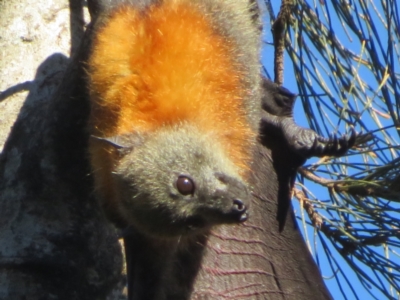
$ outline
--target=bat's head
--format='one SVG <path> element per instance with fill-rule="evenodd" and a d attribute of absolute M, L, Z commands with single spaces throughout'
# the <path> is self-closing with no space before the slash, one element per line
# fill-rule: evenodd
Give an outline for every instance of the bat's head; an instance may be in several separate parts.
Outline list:
<path fill-rule="evenodd" d="M 209 229 L 212 225 L 231 223 L 241 223 L 247 219 L 250 199 L 247 185 L 239 174 L 238 167 L 233 164 L 221 148 L 218 140 L 213 140 L 212 136 L 201 134 L 200 129 L 190 126 L 181 124 L 180 126 L 166 127 L 150 134 L 134 134 L 106 140 L 117 148 L 120 154 L 120 158 L 115 167 L 113 174 L 114 181 L 116 185 L 118 203 L 121 214 L 127 223 L 148 234 L 159 237 L 170 237 L 188 235 Z"/>

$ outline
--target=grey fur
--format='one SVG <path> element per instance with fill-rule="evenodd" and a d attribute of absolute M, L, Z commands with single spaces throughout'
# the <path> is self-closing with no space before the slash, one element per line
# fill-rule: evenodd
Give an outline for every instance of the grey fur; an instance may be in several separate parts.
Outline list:
<path fill-rule="evenodd" d="M 211 131 L 206 133 L 192 124 L 183 123 L 174 127 L 160 128 L 148 135 L 135 132 L 123 137 L 108 137 L 101 139 L 94 137 L 99 142 L 104 142 L 118 149 L 121 157 L 114 169 L 113 178 L 116 193 L 117 215 L 121 220 L 113 220 L 123 226 L 132 225 L 145 234 L 160 237 L 174 237 L 204 232 L 214 225 L 226 223 L 240 223 L 248 217 L 246 211 L 249 205 L 249 189 L 238 168 L 229 158 Z M 260 47 L 258 13 L 254 1 L 244 0 L 234 0 L 216 1 L 210 0 L 173 0 L 190 3 L 209 17 L 216 32 L 232 45 L 231 55 L 234 66 L 240 71 L 243 100 L 247 121 L 257 134 L 260 117 L 259 113 L 261 104 L 259 51 Z M 105 0 L 99 3 L 89 1 L 89 8 L 95 20 L 93 32 L 105 24 L 110 13 L 119 5 L 132 5 L 145 12 L 149 5 L 162 2 L 162 0 L 145 0 L 137 1 L 125 0 L 112 2 Z M 182 196 L 175 187 L 176 179 L 182 174 L 190 177 L 195 181 L 196 191 L 193 195 Z M 226 120 L 227 131 L 229 129 L 229 120 Z M 108 199 L 104 199 L 106 210 Z M 110 205 L 114 210 L 115 202 Z M 114 141 L 122 141 L 120 145 Z"/>
<path fill-rule="evenodd" d="M 249 205 L 249 193 L 245 183 L 239 175 L 237 167 L 228 160 L 217 143 L 213 143 L 213 136 L 198 134 L 199 129 L 189 124 L 181 124 L 172 129 L 167 128 L 142 137 L 142 144 L 137 144 L 137 137 L 133 137 L 132 144 L 119 150 L 126 152 L 126 147 L 130 151 L 124 154 L 113 174 L 119 195 L 120 214 L 126 223 L 132 224 L 141 231 L 153 236 L 162 237 L 174 237 L 201 232 L 215 225 L 225 223 L 237 223 L 243 221 L 247 218 L 246 209 Z M 176 186 L 176 180 L 181 174 L 192 178 L 195 184 L 195 192 L 191 195 L 181 195 Z M 235 201 L 240 201 L 244 207 L 239 211 L 235 205 Z"/>

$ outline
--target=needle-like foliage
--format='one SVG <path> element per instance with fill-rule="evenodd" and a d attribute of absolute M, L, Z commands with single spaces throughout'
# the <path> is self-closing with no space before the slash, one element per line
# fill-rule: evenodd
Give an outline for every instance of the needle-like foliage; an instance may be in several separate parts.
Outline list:
<path fill-rule="evenodd" d="M 299 199 L 302 209 L 297 212 L 301 223 L 311 225 L 304 228 L 307 241 L 320 267 L 323 274 L 333 274 L 331 281 L 335 279 L 344 299 L 365 299 L 366 290 L 373 297 L 379 299 L 384 296 L 390 299 L 398 299 L 400 290 L 400 118 L 400 2 L 396 0 L 330 0 L 292 0 L 292 8 L 285 43 L 286 53 L 290 59 L 285 60 L 286 65 L 292 63 L 302 105 L 310 127 L 323 136 L 346 132 L 351 126 L 365 134 L 358 137 L 357 145 L 343 158 L 325 157 L 304 166 L 300 171 L 294 199 Z M 272 23 L 275 18 L 271 0 L 265 0 L 267 16 Z M 348 266 L 355 272 L 350 274 Z M 314 231 L 314 237 L 309 236 Z"/>

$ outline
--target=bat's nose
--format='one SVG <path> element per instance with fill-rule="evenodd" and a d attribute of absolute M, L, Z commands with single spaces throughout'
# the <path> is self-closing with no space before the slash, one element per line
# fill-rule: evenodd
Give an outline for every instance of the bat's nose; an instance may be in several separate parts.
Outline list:
<path fill-rule="evenodd" d="M 240 222 L 243 222 L 247 220 L 248 216 L 247 212 L 247 208 L 243 201 L 239 199 L 234 199 L 233 202 L 233 204 L 231 208 L 231 213 L 236 216 L 237 216 L 237 220 Z"/>

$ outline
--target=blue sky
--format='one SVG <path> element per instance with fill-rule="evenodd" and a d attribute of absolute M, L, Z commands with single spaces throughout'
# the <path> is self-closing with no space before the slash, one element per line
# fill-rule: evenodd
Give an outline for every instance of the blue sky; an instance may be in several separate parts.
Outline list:
<path fill-rule="evenodd" d="M 298 221 L 304 235 L 308 236 L 309 244 L 310 248 L 319 264 L 321 272 L 330 291 L 335 299 L 387 299 L 376 288 L 363 286 L 354 272 L 337 252 L 327 239 L 321 241 L 316 235 L 314 229 L 310 226 L 304 225 L 308 218 L 306 215 L 303 223 L 300 217 Z M 321 3 L 329 6 L 331 12 L 330 16 L 333 24 L 338 23 L 334 28 L 335 32 L 343 45 L 352 51 L 357 54 L 363 53 L 363 47 L 354 36 L 342 29 L 340 21 L 333 12 L 332 6 L 326 1 L 309 1 L 319 7 L 321 13 L 325 7 L 321 7 Z M 358 99 L 351 99 L 352 103 L 361 114 L 362 120 L 368 129 L 374 129 L 379 128 L 379 125 L 384 126 L 391 125 L 391 119 L 383 117 L 378 114 L 372 114 L 368 107 L 363 102 Z M 286 54 L 284 69 L 284 86 L 293 92 L 299 93 L 294 74 L 293 66 L 290 58 Z M 262 61 L 267 70 L 269 75 L 273 77 L 273 46 L 266 44 L 262 53 Z M 325 188 L 306 180 L 306 186 L 314 195 L 318 200 L 327 200 L 330 198 Z M 368 69 L 364 65 L 359 65 L 358 70 L 360 77 L 373 87 L 377 92 L 379 84 Z M 300 98 L 296 101 L 295 112 L 295 119 L 297 123 L 305 127 L 309 127 Z M 383 41 L 387 40 L 387 32 L 379 18 L 382 8 L 378 3 L 376 8 L 371 6 L 371 9 L 376 9 L 374 22 L 376 22 L 380 37 Z M 264 26 L 264 41 L 268 43 L 272 44 L 272 37 L 268 18 L 264 18 L 267 22 Z M 333 271 L 330 266 L 330 262 L 324 252 L 322 242 L 326 242 L 326 248 L 333 253 L 332 259 L 337 260 L 338 266 L 333 261 Z M 398 145 L 398 135 L 394 129 L 388 129 L 387 133 L 389 141 Z M 361 163 L 366 162 L 365 157 L 356 153 L 349 157 L 349 161 L 353 163 Z M 386 150 L 384 154 L 389 162 L 392 159 L 396 158 L 396 154 Z M 293 202 L 297 216 L 303 215 L 298 203 L 295 199 Z M 330 81 L 329 74 L 324 73 L 323 78 L 328 86 L 333 89 Z M 384 251 L 384 247 L 373 247 L 375 252 L 384 255 L 388 255 Z M 279 11 L 280 1 L 272 1 L 275 14 Z M 368 157 L 367 162 L 375 162 L 382 165 L 385 162 Z M 359 264 L 360 268 L 369 274 L 373 275 L 367 266 Z M 391 259 L 399 264 L 400 260 L 397 255 L 390 255 Z M 342 121 L 338 128 L 342 134 L 346 129 Z M 348 282 L 338 271 L 339 267 L 347 277 Z M 356 169 L 349 169 L 349 172 L 354 174 L 360 171 Z M 368 94 L 374 101 L 377 100 L 373 93 Z M 308 165 L 318 160 L 314 159 L 307 162 Z M 337 283 L 337 279 L 340 281 L 343 293 Z M 399 65 L 395 65 L 395 70 L 399 71 Z M 328 215 L 319 209 L 320 214 Z M 391 248 L 395 251 L 400 252 L 398 248 Z M 334 116 L 330 115 L 328 117 L 334 119 Z M 317 121 L 322 122 L 321 118 Z M 385 112 L 383 109 L 379 112 Z M 338 276 L 336 280 L 335 274 Z"/>

